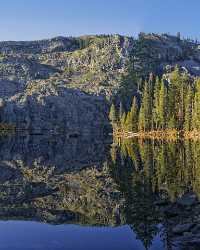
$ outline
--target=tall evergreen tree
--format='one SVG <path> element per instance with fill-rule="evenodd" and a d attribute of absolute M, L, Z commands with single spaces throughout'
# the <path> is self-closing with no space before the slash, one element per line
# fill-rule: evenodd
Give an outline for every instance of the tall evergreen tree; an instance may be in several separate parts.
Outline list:
<path fill-rule="evenodd" d="M 159 98 L 161 83 L 159 79 L 160 78 L 156 78 L 156 80 L 154 88 L 154 95 L 153 110 L 153 127 L 156 131 L 158 128 L 160 119 L 159 121 Z"/>
<path fill-rule="evenodd" d="M 174 88 L 172 84 L 169 85 L 168 94 L 168 113 L 167 122 L 167 126 L 169 129 L 173 129 L 176 128 L 176 118 L 175 101 L 175 95 Z"/>
<path fill-rule="evenodd" d="M 164 81 L 162 81 L 161 86 L 159 93 L 159 104 L 158 111 L 159 121 L 159 125 L 160 129 L 164 130 L 165 129 L 166 129 L 167 110 L 167 89 L 165 85 Z"/>
<path fill-rule="evenodd" d="M 195 83 L 195 88 L 194 105 L 193 114 L 192 125 L 193 129 L 200 130 L 200 78 L 198 78 Z"/>
<path fill-rule="evenodd" d="M 171 72 L 169 83 L 169 92 L 168 105 L 169 109 L 168 126 L 170 128 L 180 129 L 182 127 L 183 123 L 184 114 L 183 109 L 183 84 L 180 71 L 178 66 L 177 65 L 172 73 Z"/>
<path fill-rule="evenodd" d="M 141 107 L 139 117 L 139 130 L 145 131 L 149 131 L 151 129 L 152 125 L 152 100 L 151 91 L 152 91 L 148 82 L 145 82 L 145 84 L 143 94 Z"/>
<path fill-rule="evenodd" d="M 136 97 L 134 97 L 132 103 L 131 109 L 132 123 L 132 130 L 133 132 L 137 132 L 138 130 L 138 105 Z"/>
<path fill-rule="evenodd" d="M 120 102 L 119 109 L 119 121 L 121 119 L 124 113 L 124 108 L 122 102 Z"/>
<path fill-rule="evenodd" d="M 117 116 L 115 106 L 112 102 L 112 104 L 110 109 L 109 118 L 114 128 L 115 124 L 116 126 L 117 120 Z"/>
<path fill-rule="evenodd" d="M 120 118 L 120 126 L 122 130 L 126 130 L 126 122 L 127 116 L 125 112 L 121 115 L 123 116 Z"/>
<path fill-rule="evenodd" d="M 192 116 L 193 100 L 193 91 L 190 85 L 188 87 L 187 94 L 185 102 L 185 113 L 184 126 L 184 130 L 186 131 L 190 131 L 192 128 Z"/>
<path fill-rule="evenodd" d="M 117 120 L 116 112 L 115 105 L 112 103 L 110 110 L 109 117 L 112 122 L 116 122 Z"/>
<path fill-rule="evenodd" d="M 128 113 L 126 119 L 126 130 L 128 131 L 137 132 L 138 130 L 138 106 L 137 101 L 135 95 L 133 98 L 131 109 Z"/>
<path fill-rule="evenodd" d="M 178 129 L 183 129 L 184 125 L 185 113 L 185 102 L 187 97 L 188 91 L 188 87 L 190 84 L 190 80 L 188 74 L 185 73 L 180 76 L 180 85 L 179 89 L 180 87 L 179 93 L 180 99 L 179 114 L 178 119 L 179 117 L 179 125 Z"/>

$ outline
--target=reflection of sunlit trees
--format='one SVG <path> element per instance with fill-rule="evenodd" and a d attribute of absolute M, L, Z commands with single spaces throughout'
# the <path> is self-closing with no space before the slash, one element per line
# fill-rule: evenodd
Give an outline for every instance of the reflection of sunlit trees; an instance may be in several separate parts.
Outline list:
<path fill-rule="evenodd" d="M 200 196 L 200 183 L 198 176 L 200 177 L 200 141 L 192 141 L 188 140 L 184 141 L 162 141 L 156 140 L 152 141 L 150 140 L 140 141 L 134 140 L 128 139 L 130 140 L 121 141 L 120 147 L 121 157 L 122 159 L 127 157 L 131 159 L 132 168 L 137 172 L 139 170 L 143 170 L 145 178 L 149 180 L 149 184 L 154 192 L 159 191 L 159 192 L 163 191 L 167 192 L 171 200 L 175 200 L 179 196 L 192 189 L 194 191 Z"/>
<path fill-rule="evenodd" d="M 134 190 L 131 195 L 131 197 L 129 193 L 126 200 L 127 202 L 125 210 L 126 218 L 126 222 L 131 225 L 131 227 L 137 235 L 137 238 L 141 240 L 147 250 L 151 245 L 153 239 L 158 232 L 157 224 L 159 219 L 155 209 L 154 202 L 154 197 L 148 180 L 145 180 L 143 173 L 138 173 L 133 176 L 133 183 L 131 189 Z"/>
<path fill-rule="evenodd" d="M 200 199 L 200 141 L 196 141 L 194 142 L 193 142 L 191 147 L 192 147 L 193 164 L 193 176 L 194 176 L 192 180 L 192 185 L 194 190 L 197 194 Z"/>
<path fill-rule="evenodd" d="M 145 171 L 142 166 L 142 161 L 138 145 L 130 142 L 121 144 L 121 150 L 115 146 L 115 155 L 112 148 L 112 154 L 117 156 L 115 161 L 111 166 L 111 173 L 117 184 L 119 189 L 123 194 L 125 201 L 124 207 L 122 212 L 123 214 L 124 223 L 131 225 L 131 227 L 147 249 L 151 246 L 152 241 L 154 237 L 158 232 L 157 225 L 158 221 L 158 217 L 157 213 L 153 204 L 154 200 L 153 193 L 151 187 L 151 182 L 149 177 L 149 179 L 145 177 Z M 129 143 L 132 145 L 130 147 Z"/>
<path fill-rule="evenodd" d="M 143 244 L 148 249 L 154 237 L 159 231 L 156 225 L 162 221 L 164 228 L 162 237 L 166 245 L 166 249 L 171 249 L 171 240 L 168 234 L 168 218 L 159 213 L 155 205 L 155 201 L 169 200 L 174 201 L 188 191 L 194 191 L 200 198 L 200 141 L 192 141 L 188 140 L 184 141 L 146 140 L 141 141 L 136 139 L 130 139 L 128 140 L 120 140 L 120 146 L 116 146 L 112 148 L 112 162 L 109 167 L 112 177 L 115 181 L 124 197 L 125 202 L 122 211 L 123 223 L 129 224 Z"/>
<path fill-rule="evenodd" d="M 163 190 L 167 191 L 168 194 L 173 201 L 178 195 L 179 194 L 185 191 L 181 189 L 184 188 L 184 172 L 183 174 L 184 168 L 184 148 L 180 145 L 172 142 L 168 143 L 163 142 L 156 144 L 154 151 L 155 166 L 156 172 L 156 176 L 153 178 L 156 178 L 157 186 L 157 187 L 159 191 Z"/>

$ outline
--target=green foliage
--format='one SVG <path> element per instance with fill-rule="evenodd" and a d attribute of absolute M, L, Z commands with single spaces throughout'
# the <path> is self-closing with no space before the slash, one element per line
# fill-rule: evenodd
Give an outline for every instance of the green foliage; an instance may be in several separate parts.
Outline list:
<path fill-rule="evenodd" d="M 114 124 L 117 122 L 117 116 L 115 106 L 116 105 L 112 104 L 110 109 L 109 118 L 113 125 Z"/>
<path fill-rule="evenodd" d="M 158 129 L 160 120 L 159 113 L 159 109 L 160 97 L 161 81 L 160 82 L 159 78 L 157 78 L 155 83 L 154 92 L 154 99 L 153 112 L 153 116 L 154 126 L 157 130 Z"/>
<path fill-rule="evenodd" d="M 126 113 L 121 102 L 119 106 L 119 113 L 118 118 L 120 122 L 120 128 L 126 132 L 135 132 L 142 131 L 146 132 L 154 130 L 173 130 L 182 131 L 200 130 L 200 78 L 198 78 L 194 81 L 188 74 L 181 72 L 179 68 L 175 67 L 174 71 L 168 75 L 164 75 L 162 79 L 158 78 L 154 78 L 152 74 L 150 76 L 149 81 L 145 81 L 143 90 L 141 96 L 141 103 L 139 106 L 136 96 L 132 94 L 132 104 Z"/>
<path fill-rule="evenodd" d="M 126 120 L 127 116 L 125 112 L 124 112 L 121 118 L 120 119 L 120 124 L 121 128 L 123 128 L 124 129 L 126 125 Z"/>
<path fill-rule="evenodd" d="M 131 109 L 128 113 L 126 118 L 126 122 L 125 126 L 127 131 L 137 132 L 138 130 L 138 106 L 137 102 L 136 97 L 133 97 L 133 99 Z"/>
<path fill-rule="evenodd" d="M 152 92 L 151 85 L 147 82 L 146 81 L 143 93 L 141 107 L 139 115 L 139 130 L 146 131 L 150 130 L 152 125 L 152 99 L 151 90 Z"/>
<path fill-rule="evenodd" d="M 159 128 L 162 129 L 162 130 L 166 128 L 167 118 L 167 107 L 168 103 L 167 96 L 167 89 L 165 85 L 164 81 L 162 81 L 161 86 L 159 93 L 159 104 L 158 108 L 159 124 Z"/>
<path fill-rule="evenodd" d="M 197 79 L 195 84 L 196 88 L 194 99 L 194 103 L 193 116 L 193 129 L 200 130 L 200 79 Z"/>
<path fill-rule="evenodd" d="M 187 131 L 191 131 L 192 127 L 192 116 L 193 100 L 194 96 L 193 91 L 191 86 L 189 85 L 188 87 L 187 94 L 185 102 L 185 113 L 184 130 Z"/>

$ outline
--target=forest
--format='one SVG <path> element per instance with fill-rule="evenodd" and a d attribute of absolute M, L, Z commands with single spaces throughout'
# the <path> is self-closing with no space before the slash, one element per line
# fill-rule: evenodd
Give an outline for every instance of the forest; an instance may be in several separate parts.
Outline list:
<path fill-rule="evenodd" d="M 143 82 L 141 91 L 137 90 L 139 94 L 134 94 L 132 97 L 132 104 L 128 110 L 125 108 L 122 102 L 118 105 L 114 103 L 111 105 L 109 117 L 112 123 L 114 132 L 116 134 L 134 133 L 147 134 L 151 133 L 158 134 L 175 134 L 192 136 L 193 135 L 198 135 L 198 131 L 200 130 L 200 78 L 196 77 L 192 77 L 187 72 L 182 70 L 180 67 L 176 66 L 170 74 L 165 74 L 161 77 L 150 74 L 149 79 Z"/>

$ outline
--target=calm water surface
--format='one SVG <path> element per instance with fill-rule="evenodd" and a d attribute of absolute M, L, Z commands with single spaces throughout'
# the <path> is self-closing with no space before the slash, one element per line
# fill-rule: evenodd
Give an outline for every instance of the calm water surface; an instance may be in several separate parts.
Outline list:
<path fill-rule="evenodd" d="M 120 141 L 110 144 L 107 139 L 82 137 L 69 139 L 64 136 L 41 136 L 20 135 L 0 138 L 0 237 L 0 249 L 11 250 L 66 250 L 139 250 L 148 249 L 152 250 L 173 249 L 190 249 L 178 245 L 177 237 L 173 233 L 173 228 L 181 221 L 194 220 L 193 212 L 181 214 L 170 215 L 167 208 L 175 203 L 183 194 L 194 193 L 198 198 L 200 193 L 200 142 L 182 141 L 167 142 L 163 141 L 144 141 L 132 140 Z"/>
<path fill-rule="evenodd" d="M 47 224 L 43 224 L 34 222 L 14 221 L 10 221 L 6 222 L 1 222 L 0 225 L 1 234 L 0 239 L 0 248 L 8 250 L 25 250 L 29 249 L 34 250 L 41 250 L 45 249 L 54 250 L 86 250 L 95 250 L 93 249 L 99 250 L 103 249 L 108 250 L 115 250 L 144 249 L 142 243 L 136 239 L 136 236 L 128 226 L 120 226 L 115 228 L 107 227 L 86 227 L 74 225 L 62 225 L 54 226 Z M 159 238 L 155 238 L 153 245 L 151 249 L 158 249 L 162 248 L 162 244 Z"/>

